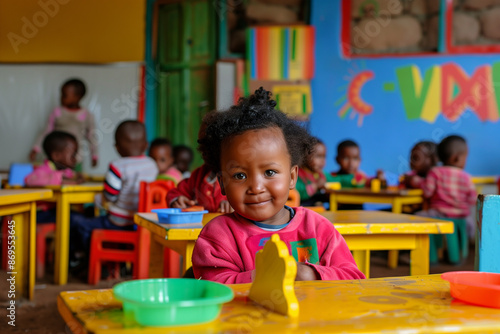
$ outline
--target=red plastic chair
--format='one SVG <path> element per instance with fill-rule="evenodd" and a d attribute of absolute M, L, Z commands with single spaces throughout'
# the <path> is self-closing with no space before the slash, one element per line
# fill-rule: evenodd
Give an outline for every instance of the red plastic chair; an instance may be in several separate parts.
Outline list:
<path fill-rule="evenodd" d="M 48 236 L 55 232 L 55 223 L 47 223 L 43 224 L 37 224 L 36 231 L 36 277 L 40 279 L 44 277 L 45 273 L 45 264 L 46 250 L 47 244 L 46 244 Z M 8 221 L 11 217 L 3 217 L 2 226 L 2 261 L 1 265 L 2 269 L 7 270 L 8 254 L 7 244 L 8 242 Z"/>
<path fill-rule="evenodd" d="M 149 266 L 150 232 L 145 229 L 138 226 L 137 231 L 117 231 L 113 230 L 97 229 L 92 232 L 89 265 L 88 284 L 97 284 L 100 279 L 101 273 L 101 267 L 103 262 L 128 262 L 132 263 L 132 273 L 133 277 L 139 279 L 148 278 Z M 145 182 L 141 182 L 140 186 L 139 203 L 138 212 L 147 212 L 155 208 L 162 208 L 166 207 L 166 195 L 169 190 L 175 187 L 174 183 L 169 180 L 160 180 L 149 183 Z M 128 245 L 129 249 L 118 249 L 116 245 Z"/>
<path fill-rule="evenodd" d="M 150 212 L 154 209 L 168 208 L 168 204 L 166 200 L 166 196 L 169 190 L 175 188 L 174 182 L 170 180 L 159 180 L 151 183 L 141 182 L 140 189 L 139 207 L 138 212 Z M 181 276 L 180 269 L 180 255 L 174 251 L 164 247 L 164 277 L 174 278 L 178 278 Z M 142 270 L 145 273 L 143 278 L 148 278 L 149 252 L 149 243 L 147 248 L 139 250 L 148 254 L 141 257 L 147 257 L 148 260 Z M 150 232 L 140 227 L 139 227 L 144 235 L 150 236 Z"/>

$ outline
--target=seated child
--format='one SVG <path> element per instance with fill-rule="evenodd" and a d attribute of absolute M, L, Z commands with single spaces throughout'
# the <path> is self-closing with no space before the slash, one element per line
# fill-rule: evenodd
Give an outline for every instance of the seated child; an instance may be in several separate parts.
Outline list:
<path fill-rule="evenodd" d="M 78 143 L 76 139 L 72 134 L 61 131 L 52 131 L 44 138 L 42 146 L 45 154 L 47 158 L 42 165 L 37 168 L 25 178 L 25 183 L 26 187 L 38 187 L 50 185 L 75 184 L 83 182 L 83 178 L 81 174 L 74 171 L 75 166 L 77 162 L 76 156 L 78 151 Z M 37 217 L 37 223 L 44 223 L 55 222 L 56 217 L 55 204 L 50 202 L 40 202 L 38 206 Z"/>
<path fill-rule="evenodd" d="M 115 147 L 121 158 L 111 162 L 105 177 L 104 188 L 104 199 L 107 203 L 103 206 L 107 209 L 107 214 L 99 217 L 75 219 L 71 221 L 71 225 L 77 230 L 82 242 L 83 251 L 89 252 L 91 235 L 94 229 L 134 230 L 133 217 L 138 208 L 140 181 L 152 182 L 157 178 L 158 168 L 154 160 L 144 154 L 147 148 L 146 133 L 145 127 L 140 121 L 128 120 L 120 123 L 115 132 Z"/>
<path fill-rule="evenodd" d="M 189 178 L 191 176 L 190 167 L 194 157 L 193 150 L 189 146 L 183 145 L 176 145 L 173 149 L 174 164 L 178 170 L 182 173 L 183 179 Z"/>
<path fill-rule="evenodd" d="M 169 206 L 173 208 L 185 208 L 196 205 L 202 206 L 210 212 L 215 212 L 230 213 L 232 209 L 227 200 L 226 196 L 221 193 L 221 189 L 217 180 L 217 175 L 205 164 L 194 170 L 190 177 L 181 181 L 175 189 L 170 190 L 167 194 L 167 202 Z M 217 112 L 211 112 L 206 115 L 202 121 L 198 136 L 199 141 L 204 135 L 208 120 Z"/>
<path fill-rule="evenodd" d="M 426 141 L 419 142 L 412 148 L 410 158 L 410 165 L 411 171 L 404 176 L 403 184 L 406 188 L 415 189 L 421 188 L 424 181 L 428 173 L 438 162 L 437 150 L 437 146 L 434 142 Z"/>
<path fill-rule="evenodd" d="M 298 171 L 298 178 L 296 188 L 300 195 L 301 205 L 304 206 L 314 206 L 318 202 L 329 202 L 329 196 L 325 192 L 325 183 L 333 181 L 333 177 L 331 175 L 323 173 L 323 169 L 326 163 L 326 147 L 322 141 L 318 138 L 312 137 L 313 152 L 305 159 L 303 166 Z"/>
<path fill-rule="evenodd" d="M 467 143 L 463 137 L 452 135 L 443 139 L 436 149 L 440 160 L 444 166 L 433 167 L 428 173 L 422 185 L 424 196 L 429 201 L 429 209 L 425 211 L 416 212 L 417 215 L 441 218 L 465 218 L 470 214 L 471 206 L 476 204 L 477 194 L 475 188 L 470 176 L 463 169 L 465 165 L 468 153 Z"/>
<path fill-rule="evenodd" d="M 201 139 L 199 148 L 208 167 L 217 174 L 223 192 L 234 209 L 233 213 L 216 217 L 204 227 L 196 243 L 193 254 L 193 270 L 195 278 L 216 281 L 223 283 L 250 283 L 255 275 L 255 256 L 272 234 L 277 233 L 288 246 L 290 252 L 298 262 L 296 280 L 331 280 L 364 278 L 363 274 L 359 271 L 343 238 L 330 221 L 317 213 L 302 207 L 292 208 L 285 206 L 290 188 L 294 188 L 298 174 L 298 165 L 311 150 L 311 140 L 306 130 L 275 109 L 276 102 L 270 99 L 270 93 L 261 88 L 248 98 L 242 98 L 237 105 L 224 112 L 218 112 L 209 120 L 205 137 Z"/>
<path fill-rule="evenodd" d="M 182 179 L 182 175 L 180 171 L 175 167 L 172 152 L 172 147 L 171 143 L 168 139 L 164 138 L 156 138 L 151 144 L 149 150 L 149 156 L 155 160 L 157 164 L 159 172 L 157 179 L 166 180 L 172 180 L 176 186 Z"/>

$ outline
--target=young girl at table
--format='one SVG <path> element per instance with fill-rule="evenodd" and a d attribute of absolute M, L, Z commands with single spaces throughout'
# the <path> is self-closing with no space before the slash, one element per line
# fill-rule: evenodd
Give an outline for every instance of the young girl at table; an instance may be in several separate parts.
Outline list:
<path fill-rule="evenodd" d="M 78 144 L 76 139 L 72 134 L 61 131 L 53 131 L 46 136 L 43 141 L 43 149 L 47 158 L 41 166 L 35 168 L 33 172 L 26 176 L 25 181 L 26 187 L 41 187 L 50 185 L 77 184 L 83 182 L 83 178 L 81 174 L 74 171 L 76 163 L 76 156 L 78 149 Z M 41 202 L 37 204 L 37 223 L 44 223 L 55 222 L 56 215 L 55 210 L 55 204 L 50 202 Z"/>
<path fill-rule="evenodd" d="M 81 145 L 84 138 L 88 140 L 92 160 L 91 163 L 93 167 L 97 166 L 98 160 L 98 154 L 97 145 L 94 134 L 94 128 L 95 126 L 93 114 L 86 109 L 80 106 L 80 102 L 86 92 L 85 84 L 80 79 L 69 79 L 61 86 L 61 106 L 55 108 L 49 117 L 47 126 L 43 133 L 37 139 L 34 146 L 31 151 L 29 156 L 31 161 L 35 161 L 37 154 L 41 151 L 40 144 L 45 136 L 53 130 L 58 130 L 70 133 L 76 137 L 77 143 Z M 77 170 L 81 170 L 80 157 L 78 154 L 77 159 Z"/>
<path fill-rule="evenodd" d="M 210 212 L 215 212 L 228 213 L 233 211 L 225 195 L 221 191 L 217 178 L 216 173 L 210 169 L 208 165 L 204 164 L 193 171 L 190 177 L 181 181 L 175 189 L 170 190 L 167 194 L 167 202 L 170 207 L 184 209 L 194 205 L 202 206 Z M 198 135 L 198 142 L 205 136 L 205 131 L 208 123 L 211 118 L 216 115 L 216 112 L 209 112 L 203 119 Z"/>
<path fill-rule="evenodd" d="M 415 189 L 421 188 L 429 171 L 436 166 L 438 161 L 437 150 L 437 146 L 434 142 L 428 141 L 420 141 L 412 149 L 410 155 L 410 166 L 411 170 L 409 173 L 405 174 L 402 183 L 406 188 Z"/>
<path fill-rule="evenodd" d="M 325 186 L 326 182 L 333 182 L 333 176 L 323 173 L 323 169 L 326 163 L 326 145 L 318 138 L 312 136 L 312 143 L 313 149 L 312 153 L 308 155 L 298 172 L 298 178 L 296 188 L 300 195 L 300 202 L 302 206 L 314 206 L 319 202 L 324 203 L 329 201 L 329 196 L 325 192 Z"/>
<path fill-rule="evenodd" d="M 363 274 L 359 271 L 343 238 L 330 221 L 313 211 L 300 207 L 292 208 L 285 206 L 290 188 L 294 188 L 298 174 L 298 166 L 311 150 L 311 140 L 306 130 L 275 109 L 276 102 L 270 99 L 270 93 L 260 88 L 251 97 L 240 99 L 239 103 L 224 112 L 218 112 L 208 123 L 205 137 L 201 139 L 199 148 L 207 165 L 216 173 L 222 190 L 234 210 L 233 213 L 216 217 L 204 227 L 196 243 L 192 257 L 194 277 L 226 283 L 247 283 L 252 281 L 255 275 L 255 255 L 274 232 L 278 234 L 298 263 L 296 280 L 332 280 L 365 278 Z"/>
<path fill-rule="evenodd" d="M 157 164 L 159 172 L 157 179 L 162 180 L 169 180 L 173 181 L 176 186 L 182 179 L 182 175 L 180 171 L 175 167 L 174 162 L 171 141 L 165 138 L 156 138 L 150 145 L 149 152 L 149 156 L 154 159 Z"/>

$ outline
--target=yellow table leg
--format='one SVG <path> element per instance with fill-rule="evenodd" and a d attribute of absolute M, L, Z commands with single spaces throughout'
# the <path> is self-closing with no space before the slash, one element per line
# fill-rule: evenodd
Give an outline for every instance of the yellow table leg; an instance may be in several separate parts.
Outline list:
<path fill-rule="evenodd" d="M 164 254 L 164 246 L 155 239 L 159 238 L 156 236 L 152 236 L 150 243 L 150 250 L 149 273 L 149 278 L 163 278 Z"/>
<path fill-rule="evenodd" d="M 370 250 L 356 250 L 354 251 L 353 252 L 353 256 L 359 270 L 365 274 L 366 278 L 369 278 L 370 274 Z"/>
<path fill-rule="evenodd" d="M 69 241 L 70 207 L 66 193 L 62 193 L 58 195 L 56 213 L 56 233 L 55 264 L 55 284 L 62 285 L 67 284 L 68 274 L 68 263 Z"/>
<path fill-rule="evenodd" d="M 195 241 L 188 241 L 186 245 L 185 253 L 183 256 L 184 268 L 184 272 L 192 266 L 192 256 L 195 244 Z"/>
<path fill-rule="evenodd" d="M 411 250 L 410 257 L 410 264 L 411 262 L 410 271 L 410 275 L 429 275 L 429 234 L 419 234 L 415 235 L 416 241 L 416 245 L 415 249 Z"/>
<path fill-rule="evenodd" d="M 337 211 L 338 208 L 337 203 L 336 194 L 332 193 L 331 193 L 329 198 L 330 200 L 330 206 L 329 210 L 332 211 Z"/>
<path fill-rule="evenodd" d="M 30 300 L 33 300 L 34 296 L 34 291 L 36 275 L 36 214 L 36 202 L 32 202 L 29 215 L 29 266 L 28 276 L 29 274 L 28 285 L 28 295 Z"/>
<path fill-rule="evenodd" d="M 21 296 L 26 296 L 30 299 L 29 292 L 29 225 L 29 214 L 25 212 L 24 213 L 20 213 L 12 215 L 12 224 L 14 224 L 13 234 L 15 242 L 15 253 L 14 260 L 15 262 L 13 268 L 9 266 L 7 268 L 8 275 L 14 277 L 16 290 L 15 291 L 16 300 Z"/>
<path fill-rule="evenodd" d="M 398 264 L 399 256 L 399 251 L 397 250 L 390 250 L 388 253 L 388 267 L 392 269 L 393 269 L 397 268 Z M 401 201 L 397 198 L 393 198 L 392 208 L 392 212 L 398 214 L 402 213 L 402 205 Z"/>

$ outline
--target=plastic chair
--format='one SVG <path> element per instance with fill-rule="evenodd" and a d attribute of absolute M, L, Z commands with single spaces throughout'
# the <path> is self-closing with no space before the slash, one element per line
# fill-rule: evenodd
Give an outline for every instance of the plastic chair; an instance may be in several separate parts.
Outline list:
<path fill-rule="evenodd" d="M 429 263 L 438 263 L 438 258 L 437 250 L 443 247 L 443 236 L 446 240 L 446 243 L 449 262 L 453 264 L 459 264 L 468 257 L 468 236 L 465 218 L 446 218 L 446 220 L 453 221 L 454 225 L 454 234 L 439 235 L 429 235 L 430 243 L 429 248 L 430 254 Z"/>
<path fill-rule="evenodd" d="M 46 256 L 47 240 L 48 237 L 53 236 L 56 228 L 56 223 L 45 223 L 43 224 L 37 224 L 36 229 L 36 277 L 40 279 L 44 277 L 45 273 L 45 264 L 46 264 L 45 260 Z M 52 251 L 49 256 L 52 257 Z"/>
<path fill-rule="evenodd" d="M 500 273 L 500 262 L 497 257 L 500 253 L 500 223 L 500 195 L 484 195 L 482 194 L 478 196 L 476 216 L 477 215 L 476 249 L 475 269 L 482 272 Z"/>
<path fill-rule="evenodd" d="M 132 263 L 132 276 L 139 279 L 148 278 L 149 266 L 150 232 L 139 226 L 137 231 L 119 231 L 113 230 L 97 229 L 92 232 L 89 265 L 88 284 L 96 284 L 100 280 L 102 263 L 110 261 L 117 262 L 128 262 Z M 139 201 L 139 212 L 147 212 L 155 208 L 166 207 L 166 195 L 169 190 L 175 187 L 174 183 L 169 180 L 159 180 L 149 183 L 141 182 L 140 186 Z M 116 247 L 125 246 L 132 249 L 121 249 Z"/>
<path fill-rule="evenodd" d="M 140 184 L 139 212 L 151 212 L 151 210 L 156 209 L 167 208 L 168 204 L 166 200 L 166 196 L 169 190 L 175 188 L 174 182 L 170 180 L 158 180 L 150 183 L 144 182 Z M 164 277 L 175 278 L 180 278 L 180 264 L 181 262 L 180 255 L 168 248 L 164 248 L 164 271 L 163 273 Z M 145 249 L 140 252 L 147 252 L 147 257 L 148 259 L 147 264 L 149 264 L 149 247 Z M 148 268 L 144 267 L 145 277 L 142 278 L 148 278 Z M 145 235 L 146 234 L 150 235 L 150 232 L 140 227 Z"/>

